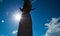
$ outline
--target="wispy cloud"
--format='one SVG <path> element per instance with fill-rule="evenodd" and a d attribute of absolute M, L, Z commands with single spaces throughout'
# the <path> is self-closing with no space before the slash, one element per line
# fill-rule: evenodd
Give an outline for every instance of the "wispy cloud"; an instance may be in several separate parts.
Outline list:
<path fill-rule="evenodd" d="M 44 25 L 48 27 L 48 31 L 47 29 L 45 36 L 60 36 L 60 20 L 59 22 L 60 18 L 52 18 L 52 20 L 48 23 L 47 23 Z"/>
<path fill-rule="evenodd" d="M 15 30 L 11 32 L 13 33 L 11 34 L 15 34 L 19 31 Z"/>
<path fill-rule="evenodd" d="M 36 2 L 38 0 L 32 0 L 32 3 Z"/>
<path fill-rule="evenodd" d="M 4 2 L 2 1 L 4 0 L 0 0 L 0 3 Z"/>
<path fill-rule="evenodd" d="M 4 36 L 4 34 L 1 34 L 0 36 Z"/>

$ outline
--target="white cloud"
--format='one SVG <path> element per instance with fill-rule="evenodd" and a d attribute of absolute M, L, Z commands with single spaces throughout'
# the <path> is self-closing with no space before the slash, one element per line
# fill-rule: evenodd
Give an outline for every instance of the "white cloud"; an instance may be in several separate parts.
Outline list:
<path fill-rule="evenodd" d="M 15 30 L 11 32 L 13 33 L 11 34 L 15 34 L 19 31 Z"/>
<path fill-rule="evenodd" d="M 60 21 L 59 21 L 60 20 L 60 18 L 52 18 L 52 20 L 50 22 L 45 24 L 45 26 L 47 26 L 48 27 L 48 30 L 46 32 L 45 36 L 60 36 Z M 59 21 L 59 22 L 58 21 Z"/>

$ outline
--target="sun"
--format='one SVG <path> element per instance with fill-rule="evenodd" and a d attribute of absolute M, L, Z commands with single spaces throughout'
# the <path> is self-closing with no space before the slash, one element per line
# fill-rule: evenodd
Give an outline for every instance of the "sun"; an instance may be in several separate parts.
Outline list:
<path fill-rule="evenodd" d="M 21 18 L 21 14 L 17 13 L 16 15 L 15 13 L 15 19 L 19 21 Z"/>
<path fill-rule="evenodd" d="M 14 20 L 19 22 L 21 18 L 21 13 L 15 13 L 13 16 Z"/>
<path fill-rule="evenodd" d="M 22 13 L 20 10 L 21 9 L 16 9 L 18 10 L 13 11 L 12 16 L 12 21 L 14 21 L 16 23 L 20 22 L 21 17 Z"/>

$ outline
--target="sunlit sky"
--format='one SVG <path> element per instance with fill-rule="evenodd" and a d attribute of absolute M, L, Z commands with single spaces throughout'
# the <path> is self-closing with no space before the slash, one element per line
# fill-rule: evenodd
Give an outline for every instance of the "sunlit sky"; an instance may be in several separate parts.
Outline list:
<path fill-rule="evenodd" d="M 48 32 L 46 31 L 50 29 L 46 28 L 45 24 L 47 23 L 49 24 L 51 22 L 49 21 L 54 21 L 52 23 L 58 20 L 55 19 L 56 17 L 58 19 L 60 16 L 60 0 L 31 0 L 32 6 L 32 8 L 37 8 L 35 10 L 31 10 L 30 15 L 31 13 L 32 22 L 32 26 L 33 36 L 45 36 L 45 34 Z M 17 32 L 19 24 L 19 19 L 22 18 L 18 16 L 21 16 L 22 12 L 21 14 L 21 11 L 18 9 L 23 6 L 23 0 L 0 0 L 0 36 L 17 36 Z M 48 35 L 48 36 L 52 36 L 47 34 L 46 36 Z M 17 17 L 19 18 L 16 18 Z M 52 18 L 53 18 L 53 19 L 52 20 Z M 59 22 L 59 24 L 60 24 L 60 23 Z M 48 22 L 49 22 L 49 23 L 48 23 Z"/>

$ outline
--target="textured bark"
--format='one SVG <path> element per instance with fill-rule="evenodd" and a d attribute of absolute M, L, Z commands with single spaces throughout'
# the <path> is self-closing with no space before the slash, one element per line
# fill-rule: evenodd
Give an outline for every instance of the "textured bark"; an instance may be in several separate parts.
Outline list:
<path fill-rule="evenodd" d="M 31 4 L 29 0 L 24 0 L 24 4 L 22 10 L 20 7 L 20 9 L 22 12 L 22 17 L 19 23 L 19 27 L 17 36 L 32 36 L 32 20 L 30 14 L 31 8 L 32 8 Z"/>
<path fill-rule="evenodd" d="M 31 17 L 29 13 L 25 14 L 22 14 L 22 16 L 21 20 L 19 24 L 18 36 L 32 36 L 32 22 Z"/>

